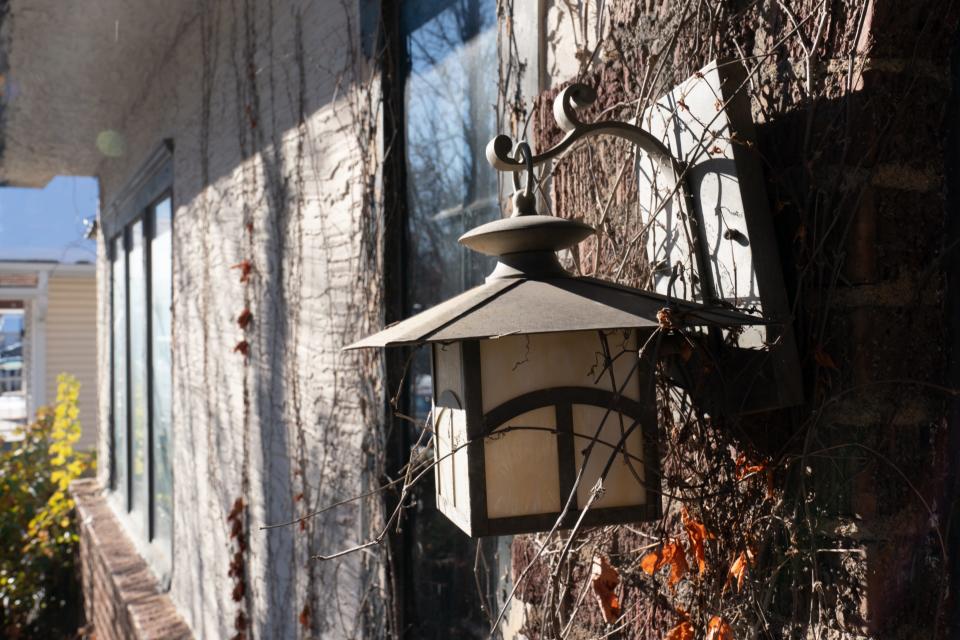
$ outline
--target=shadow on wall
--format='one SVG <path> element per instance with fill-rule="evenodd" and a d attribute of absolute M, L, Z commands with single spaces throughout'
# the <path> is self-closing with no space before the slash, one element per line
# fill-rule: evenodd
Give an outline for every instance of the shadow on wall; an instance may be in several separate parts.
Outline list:
<path fill-rule="evenodd" d="M 776 104 L 783 96 L 770 94 L 761 99 L 776 115 L 757 127 L 759 151 L 764 158 L 768 187 L 790 299 L 796 302 L 795 329 L 803 362 L 809 411 L 799 421 L 796 415 L 762 416 L 746 425 L 750 436 L 774 455 L 782 454 L 785 443 L 805 456 L 812 450 L 836 451 L 836 455 L 810 456 L 808 474 L 816 497 L 817 525 L 811 534 L 819 547 L 855 550 L 848 556 L 822 553 L 817 556 L 827 605 L 836 608 L 842 622 L 884 635 L 932 628 L 945 588 L 944 548 L 934 527 L 948 521 L 948 514 L 928 511 L 927 504 L 940 511 L 953 502 L 939 497 L 947 487 L 943 413 L 945 395 L 932 385 L 943 384 L 946 367 L 942 313 L 940 305 L 949 242 L 944 242 L 942 173 L 937 159 L 929 177 L 918 177 L 908 169 L 941 145 L 944 135 L 941 107 L 946 93 L 940 80 L 901 73 L 867 70 L 860 87 L 841 98 Z M 790 442 L 796 432 L 804 435 L 803 443 Z M 921 133 L 913 123 L 928 123 Z"/>
<path fill-rule="evenodd" d="M 197 60 L 198 121 L 175 122 L 175 241 L 178 248 L 175 258 L 175 411 L 183 437 L 177 443 L 176 495 L 181 505 L 196 499 L 194 481 L 211 497 L 193 513 L 178 508 L 174 576 L 175 597 L 189 609 L 194 628 L 213 635 L 250 630 L 255 635 L 278 638 L 353 630 L 370 576 L 359 575 L 359 557 L 325 563 L 310 560 L 315 554 L 342 550 L 364 535 L 356 506 L 349 505 L 289 527 L 261 529 L 358 493 L 361 460 L 358 404 L 379 405 L 379 397 L 367 398 L 344 367 L 338 349 L 352 338 L 351 313 L 368 308 L 365 288 L 349 286 L 359 281 L 351 232 L 361 227 L 351 201 L 357 176 L 355 138 L 344 122 L 357 117 L 348 92 L 355 78 L 348 25 L 325 4 L 276 13 L 270 3 L 246 3 L 232 11 L 211 4 L 201 10 L 194 50 L 183 49 L 177 56 Z M 226 556 L 208 557 L 210 527 L 227 538 Z M 311 276 L 317 274 L 343 283 L 339 292 Z M 211 602 L 216 602 L 219 620 L 211 621 Z M 183 467 L 198 468 L 194 478 Z"/>

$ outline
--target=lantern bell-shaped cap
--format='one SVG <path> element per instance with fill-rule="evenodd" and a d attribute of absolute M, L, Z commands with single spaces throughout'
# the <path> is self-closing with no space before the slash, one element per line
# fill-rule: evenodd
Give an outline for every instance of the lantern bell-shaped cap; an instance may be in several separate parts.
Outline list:
<path fill-rule="evenodd" d="M 512 217 L 499 219 L 479 226 L 463 234 L 459 239 L 460 243 L 477 252 L 497 257 L 520 253 L 549 251 L 554 252 L 571 247 L 594 233 L 594 229 L 590 226 L 578 221 L 546 215 L 517 215 Z"/>
<path fill-rule="evenodd" d="M 572 246 L 592 233 L 593 229 L 584 223 L 546 215 L 519 215 L 484 224 L 464 234 L 459 241 L 472 249 L 498 258 L 498 264 L 485 283 L 350 345 L 346 349 L 398 346 L 499 337 L 517 334 L 530 334 L 569 331 L 655 328 L 659 326 L 729 326 L 763 324 L 765 320 L 729 309 L 669 298 L 659 294 L 588 277 L 574 277 L 561 266 L 555 252 Z"/>

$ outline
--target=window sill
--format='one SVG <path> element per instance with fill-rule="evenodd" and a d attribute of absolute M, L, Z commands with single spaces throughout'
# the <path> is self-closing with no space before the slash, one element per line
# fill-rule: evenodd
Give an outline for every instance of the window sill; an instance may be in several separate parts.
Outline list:
<path fill-rule="evenodd" d="M 98 638 L 126 638 L 166 640 L 193 638 L 191 631 L 177 612 L 168 594 L 162 592 L 159 582 L 130 539 L 108 503 L 100 486 L 93 478 L 73 482 L 70 489 L 76 504 L 80 533 L 80 558 L 87 625 L 92 625 Z"/>

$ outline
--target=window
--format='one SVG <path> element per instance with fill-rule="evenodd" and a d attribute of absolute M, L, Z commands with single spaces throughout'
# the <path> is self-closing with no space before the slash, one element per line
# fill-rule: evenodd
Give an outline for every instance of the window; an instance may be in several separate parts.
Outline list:
<path fill-rule="evenodd" d="M 477 225 L 500 217 L 496 175 L 485 159 L 484 151 L 488 141 L 496 135 L 497 69 L 496 0 L 435 0 L 428 2 L 404 3 L 401 18 L 407 53 L 407 72 L 404 90 L 406 184 L 408 213 L 406 234 L 408 263 L 404 281 L 407 288 L 407 315 L 415 314 L 482 282 L 495 265 L 493 259 L 468 250 L 458 244 L 456 238 Z M 415 359 L 410 391 L 415 415 L 423 420 L 429 411 L 431 395 L 429 350 L 421 350 Z"/>
<path fill-rule="evenodd" d="M 108 241 L 111 270 L 111 457 L 110 483 L 115 504 L 130 533 L 153 568 L 165 580 L 169 572 L 172 534 L 171 403 L 172 372 L 171 331 L 172 284 L 172 198 L 167 189 L 143 208 L 135 205 L 114 223 L 114 234 Z"/>
<path fill-rule="evenodd" d="M 482 282 L 493 267 L 493 260 L 463 248 L 455 241 L 463 232 L 499 216 L 496 174 L 483 157 L 486 144 L 496 133 L 497 72 L 497 0 L 431 0 L 401 3 L 399 11 L 403 89 L 399 112 L 403 113 L 405 216 L 403 235 L 404 275 L 397 285 L 403 287 L 403 314 L 413 315 Z M 491 622 L 477 601 L 486 602 L 496 616 L 496 582 L 475 574 L 475 562 L 487 567 L 490 575 L 504 573 L 498 565 L 504 547 L 496 540 L 475 541 L 466 537 L 435 508 L 432 475 L 418 485 L 415 506 L 407 512 L 409 522 L 404 543 L 411 558 L 404 577 L 404 623 L 417 629 L 417 638 L 478 637 L 485 634 Z M 424 421 L 430 411 L 432 383 L 429 348 L 414 353 L 405 396 L 406 412 Z M 477 588 L 480 582 L 487 584 L 478 598 Z M 408 449 L 418 434 L 410 434 Z"/>

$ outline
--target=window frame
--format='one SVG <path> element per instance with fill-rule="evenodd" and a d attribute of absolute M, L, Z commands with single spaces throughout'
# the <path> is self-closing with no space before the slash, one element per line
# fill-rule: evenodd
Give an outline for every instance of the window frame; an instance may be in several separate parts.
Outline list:
<path fill-rule="evenodd" d="M 156 217 L 158 206 L 169 199 L 171 247 L 175 228 L 175 196 L 173 187 L 172 144 L 165 140 L 135 175 L 118 197 L 108 219 L 103 221 L 103 237 L 106 244 L 110 278 L 109 298 L 110 398 L 108 449 L 109 468 L 107 481 L 109 502 L 138 551 L 157 576 L 164 590 L 169 588 L 173 563 L 175 474 L 172 462 L 174 447 L 169 448 L 171 518 L 169 539 L 157 538 L 156 452 L 155 437 L 153 285 L 153 241 L 156 236 Z M 131 340 L 130 256 L 135 225 L 140 222 L 143 256 L 143 325 L 145 348 L 145 397 L 146 425 L 144 460 L 146 504 L 141 506 L 144 512 L 134 511 L 133 496 L 133 410 Z M 116 268 L 118 260 L 123 260 L 124 350 L 123 374 L 125 451 L 119 453 L 115 439 L 118 417 L 116 404 L 117 376 L 116 293 Z M 172 394 L 174 376 L 172 338 L 171 357 L 170 440 L 174 441 Z M 118 486 L 116 461 L 120 455 L 125 458 L 124 486 Z M 173 316 L 173 293 L 171 289 L 171 325 Z M 173 250 L 169 269 L 173 271 Z M 116 255 L 117 247 L 124 255 Z"/>

